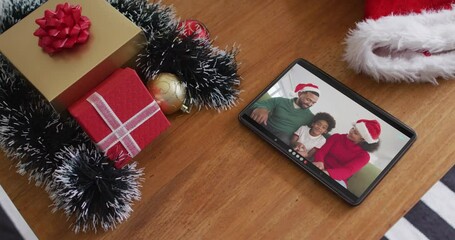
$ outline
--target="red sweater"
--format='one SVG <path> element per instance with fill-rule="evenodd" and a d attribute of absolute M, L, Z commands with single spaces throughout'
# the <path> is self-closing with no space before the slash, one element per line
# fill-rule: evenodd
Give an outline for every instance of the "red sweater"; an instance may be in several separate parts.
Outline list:
<path fill-rule="evenodd" d="M 323 162 L 326 170 L 333 179 L 338 180 L 342 180 L 347 183 L 347 179 L 358 171 L 369 162 L 370 157 L 367 151 L 363 150 L 360 146 L 356 144 L 347 138 L 347 134 L 334 134 L 328 138 L 325 144 L 315 153 L 314 162 Z"/>

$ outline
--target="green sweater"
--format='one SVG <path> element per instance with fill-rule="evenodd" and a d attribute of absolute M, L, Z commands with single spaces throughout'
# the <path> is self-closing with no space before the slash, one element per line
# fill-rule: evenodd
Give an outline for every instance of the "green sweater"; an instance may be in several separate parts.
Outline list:
<path fill-rule="evenodd" d="M 290 99 L 279 97 L 277 97 L 257 102 L 251 106 L 254 108 L 265 108 L 270 111 L 267 123 L 267 126 L 287 135 L 290 137 L 300 126 L 304 125 L 308 125 L 312 120 L 314 116 L 310 109 L 303 109 L 294 107 L 293 103 L 297 98 Z"/>

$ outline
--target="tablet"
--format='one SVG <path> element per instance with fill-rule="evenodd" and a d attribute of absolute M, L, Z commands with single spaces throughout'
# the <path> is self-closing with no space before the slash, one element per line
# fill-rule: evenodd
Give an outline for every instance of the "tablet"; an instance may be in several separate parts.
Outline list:
<path fill-rule="evenodd" d="M 416 139 L 416 133 L 409 127 L 368 100 L 358 94 L 307 61 L 302 59 L 297 59 L 289 66 L 239 114 L 239 120 L 250 129 L 282 153 L 282 154 L 350 204 L 359 205 L 408 149 Z"/>

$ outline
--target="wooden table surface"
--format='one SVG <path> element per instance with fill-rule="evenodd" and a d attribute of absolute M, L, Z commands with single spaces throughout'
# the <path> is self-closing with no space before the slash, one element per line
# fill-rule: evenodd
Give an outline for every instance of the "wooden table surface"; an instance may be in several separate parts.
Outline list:
<path fill-rule="evenodd" d="M 377 83 L 367 76 L 354 73 L 342 59 L 344 48 L 343 41 L 347 32 L 363 16 L 363 1 L 309 0 L 255 1 L 164 0 L 162 4 L 173 4 L 180 19 L 197 19 L 204 23 L 216 39 L 214 44 L 222 48 L 236 44 L 241 50 L 237 58 L 240 63 L 242 97 L 235 108 L 220 113 L 210 110 L 193 111 L 190 115 L 180 114 L 168 117 L 173 125 L 137 157 L 140 166 L 145 168 L 141 200 L 134 203 L 132 216 L 113 231 L 75 234 L 70 229 L 70 223 L 62 212 L 52 213 L 47 193 L 17 173 L 11 161 L 2 155 L 0 161 L 0 183 L 10 196 L 25 219 L 40 239 L 308 239 L 377 239 L 415 204 L 424 193 L 454 165 L 455 145 L 455 81 L 441 81 L 437 87 L 430 84 L 399 84 Z M 238 122 L 237 114 L 293 60 L 300 57 L 305 58 L 416 130 L 419 139 L 365 201 L 360 206 L 351 207 Z"/>

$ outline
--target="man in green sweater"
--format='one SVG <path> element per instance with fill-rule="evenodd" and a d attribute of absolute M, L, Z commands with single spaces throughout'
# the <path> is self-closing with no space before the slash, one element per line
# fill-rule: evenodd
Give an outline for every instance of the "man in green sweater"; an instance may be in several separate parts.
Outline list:
<path fill-rule="evenodd" d="M 288 145 L 293 134 L 300 126 L 310 124 L 314 115 L 309 108 L 317 102 L 320 94 L 319 89 L 315 84 L 298 84 L 295 90 L 298 94 L 298 98 L 289 99 L 280 97 L 272 98 L 262 101 L 257 102 L 251 106 L 253 110 L 250 115 L 251 118 L 263 126 L 285 143 Z"/>

